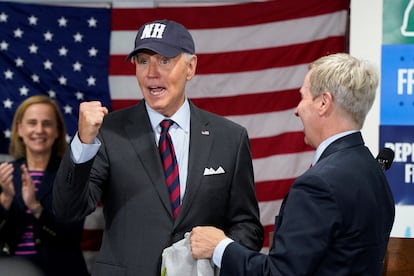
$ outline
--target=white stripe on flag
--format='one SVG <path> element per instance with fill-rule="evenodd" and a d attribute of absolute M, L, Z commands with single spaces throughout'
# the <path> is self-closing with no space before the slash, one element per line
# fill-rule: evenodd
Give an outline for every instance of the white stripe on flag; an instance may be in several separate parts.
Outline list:
<path fill-rule="evenodd" d="M 200 30 L 189 30 L 192 35 L 195 42 L 196 50 L 197 54 L 237 51 L 277 47 L 308 42 L 333 36 L 343 36 L 345 30 L 343 27 L 347 18 L 347 12 L 343 11 L 333 13 L 292 20 L 247 26 L 228 28 L 212 28 Z M 127 55 L 133 48 L 137 30 L 129 31 L 113 31 L 111 38 L 111 55 Z M 277 39 L 273 36 L 277 29 Z M 130 43 L 119 43 L 119 41 L 127 41 Z"/>

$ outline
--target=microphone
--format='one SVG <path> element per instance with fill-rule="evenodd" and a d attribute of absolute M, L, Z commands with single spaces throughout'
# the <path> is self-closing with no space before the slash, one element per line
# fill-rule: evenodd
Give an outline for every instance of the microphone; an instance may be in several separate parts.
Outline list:
<path fill-rule="evenodd" d="M 375 159 L 377 160 L 380 166 L 384 172 L 390 168 L 392 163 L 394 159 L 394 151 L 389 148 L 383 148 L 379 153 Z"/>

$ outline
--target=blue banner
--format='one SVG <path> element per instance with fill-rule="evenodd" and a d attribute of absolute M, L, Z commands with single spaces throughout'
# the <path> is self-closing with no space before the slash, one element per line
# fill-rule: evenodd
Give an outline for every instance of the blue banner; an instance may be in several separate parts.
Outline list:
<path fill-rule="evenodd" d="M 414 44 L 408 44 L 404 45 L 382 45 L 382 59 L 381 82 L 381 111 L 380 115 L 381 125 L 414 125 L 414 48 Z"/>
<path fill-rule="evenodd" d="M 414 126 L 380 126 L 380 148 L 387 147 L 392 149 L 396 155 L 390 169 L 386 173 L 389 182 L 393 193 L 396 205 L 414 205 Z"/>

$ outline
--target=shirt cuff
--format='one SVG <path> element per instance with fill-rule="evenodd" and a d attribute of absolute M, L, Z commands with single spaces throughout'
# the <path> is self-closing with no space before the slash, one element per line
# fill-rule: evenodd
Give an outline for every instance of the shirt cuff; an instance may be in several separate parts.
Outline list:
<path fill-rule="evenodd" d="M 101 142 L 96 138 L 94 139 L 93 144 L 83 144 L 80 140 L 78 136 L 78 132 L 76 132 L 75 136 L 72 141 L 70 147 L 71 145 L 71 157 L 74 163 L 78 164 L 86 162 L 92 159 L 97 153 L 101 145 Z"/>
<path fill-rule="evenodd" d="M 221 268 L 221 263 L 224 252 L 226 248 L 230 243 L 234 242 L 235 241 L 228 237 L 219 242 L 219 243 L 214 250 L 212 259 L 214 263 L 217 267 Z"/>

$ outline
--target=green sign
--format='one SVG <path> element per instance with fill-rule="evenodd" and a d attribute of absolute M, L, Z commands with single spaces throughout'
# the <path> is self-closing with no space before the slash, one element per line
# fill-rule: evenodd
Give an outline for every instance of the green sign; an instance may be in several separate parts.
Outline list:
<path fill-rule="evenodd" d="M 414 0 L 383 0 L 383 44 L 414 44 Z"/>

